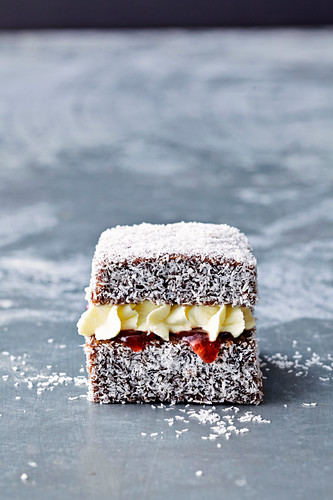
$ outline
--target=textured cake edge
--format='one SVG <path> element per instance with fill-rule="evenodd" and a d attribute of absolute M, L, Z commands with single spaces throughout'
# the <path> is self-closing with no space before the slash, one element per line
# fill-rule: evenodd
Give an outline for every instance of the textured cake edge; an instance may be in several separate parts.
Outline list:
<path fill-rule="evenodd" d="M 257 263 L 247 237 L 236 228 L 223 224 L 189 223 L 164 224 L 143 224 L 131 226 L 118 226 L 107 230 L 102 233 L 97 244 L 93 258 L 90 285 L 90 300 L 96 304 L 108 304 L 137 303 L 147 299 L 157 304 L 216 305 L 229 304 L 233 306 L 253 307 L 257 301 Z"/>
<path fill-rule="evenodd" d="M 216 360 L 209 364 L 203 362 L 186 342 L 167 342 L 158 340 L 139 352 L 134 352 L 130 348 L 113 341 L 96 341 L 95 337 L 86 338 L 85 349 L 89 379 L 88 399 L 95 402 L 106 403 L 147 403 L 152 402 L 175 403 L 189 402 L 200 403 L 223 403 L 258 404 L 263 400 L 262 377 L 259 363 L 258 346 L 254 329 L 249 336 L 222 343 Z"/>
<path fill-rule="evenodd" d="M 90 284 L 90 297 L 92 302 L 96 304 L 113 304 L 136 303 L 148 300 L 157 304 L 208 305 L 218 305 L 229 304 L 233 306 L 253 307 L 258 300 L 257 289 L 257 268 L 243 264 L 228 262 L 219 263 L 194 261 L 178 256 L 167 261 L 153 260 L 144 260 L 134 263 L 116 263 L 107 265 L 100 262 L 93 261 L 92 272 Z"/>

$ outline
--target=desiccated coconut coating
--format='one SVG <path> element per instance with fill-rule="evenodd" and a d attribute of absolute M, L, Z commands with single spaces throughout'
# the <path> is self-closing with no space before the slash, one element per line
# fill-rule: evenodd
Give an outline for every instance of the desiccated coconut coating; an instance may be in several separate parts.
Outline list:
<path fill-rule="evenodd" d="M 146 299 L 156 303 L 221 305 L 226 304 L 249 307 L 254 306 L 257 300 L 257 279 L 256 260 L 252 254 L 248 239 L 238 229 L 225 225 L 183 222 L 165 225 L 142 224 L 133 226 L 118 226 L 103 232 L 97 245 L 93 261 L 90 288 L 92 302 L 103 304 L 138 303 Z"/>
<path fill-rule="evenodd" d="M 189 344 L 180 340 L 165 341 L 156 339 L 139 352 L 134 352 L 128 347 L 114 341 L 97 341 L 94 336 L 86 339 L 85 349 L 89 376 L 89 400 L 96 402 L 106 403 L 129 402 L 182 402 L 219 403 L 228 402 L 244 404 L 259 404 L 262 400 L 262 376 L 259 365 L 257 342 L 254 329 L 249 335 L 243 335 L 237 340 L 230 339 L 221 344 L 216 360 L 208 365 L 192 350 Z"/>

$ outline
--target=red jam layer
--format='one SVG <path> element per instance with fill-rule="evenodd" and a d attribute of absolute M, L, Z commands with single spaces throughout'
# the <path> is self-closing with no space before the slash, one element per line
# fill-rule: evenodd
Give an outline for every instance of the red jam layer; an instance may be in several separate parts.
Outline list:
<path fill-rule="evenodd" d="M 127 331 L 122 331 L 112 340 L 121 342 L 124 346 L 129 347 L 135 352 L 141 351 L 145 348 L 147 344 L 151 343 L 151 341 L 157 338 L 155 334 L 148 334 L 143 332 L 139 332 L 132 330 L 125 330 Z"/>
<path fill-rule="evenodd" d="M 210 363 L 214 362 L 218 354 L 220 346 L 222 342 L 220 338 L 213 342 L 210 341 L 207 333 L 203 332 L 189 332 L 189 335 L 182 336 L 182 340 L 190 344 L 194 352 L 206 363 Z"/>
<path fill-rule="evenodd" d="M 148 337 L 148 335 L 144 333 L 138 333 L 134 331 L 127 331 L 123 332 L 120 332 L 116 338 L 118 340 L 125 346 L 130 347 L 134 352 L 138 352 L 143 350 L 146 346 L 152 339 Z"/>
<path fill-rule="evenodd" d="M 207 332 L 200 330 L 193 330 L 189 332 L 181 332 L 178 334 L 174 335 L 174 338 L 180 339 L 185 342 L 190 344 L 194 352 L 206 363 L 210 363 L 214 362 L 218 354 L 221 344 L 226 341 L 226 336 L 227 335 L 220 335 L 216 341 L 212 342 L 210 341 Z M 117 341 L 130 348 L 135 352 L 141 351 L 154 340 L 159 339 L 155 334 L 150 334 L 129 330 L 120 332 L 117 337 L 112 340 Z M 229 338 L 228 333 L 227 338 Z"/>

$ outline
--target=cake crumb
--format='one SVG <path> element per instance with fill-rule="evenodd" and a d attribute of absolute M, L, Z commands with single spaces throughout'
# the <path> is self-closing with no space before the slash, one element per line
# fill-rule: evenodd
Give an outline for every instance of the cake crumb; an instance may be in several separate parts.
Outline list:
<path fill-rule="evenodd" d="M 197 477 L 201 477 L 203 475 L 203 471 L 201 470 L 197 470 L 199 471 L 195 471 L 197 472 L 195 473 Z"/>
<path fill-rule="evenodd" d="M 21 477 L 21 481 L 24 482 L 26 482 L 28 479 L 28 475 L 26 473 L 22 473 Z"/>

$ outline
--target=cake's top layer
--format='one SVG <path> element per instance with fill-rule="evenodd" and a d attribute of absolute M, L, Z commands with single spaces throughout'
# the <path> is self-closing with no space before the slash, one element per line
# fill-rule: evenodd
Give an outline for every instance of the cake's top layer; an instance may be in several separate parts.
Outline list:
<path fill-rule="evenodd" d="M 156 304 L 211 305 L 224 305 L 252 307 L 257 302 L 257 281 L 256 260 L 252 254 L 248 239 L 237 229 L 224 224 L 182 223 L 163 225 L 142 224 L 134 226 L 118 226 L 101 234 L 93 260 L 90 287 L 90 297 L 92 302 L 98 304 L 112 304 L 137 303 L 148 300 Z"/>
<path fill-rule="evenodd" d="M 144 223 L 132 226 L 118 226 L 103 232 L 99 240 L 94 258 L 95 262 L 111 263 L 132 262 L 138 259 L 159 259 L 163 257 L 179 255 L 190 258 L 195 258 L 201 260 L 213 260 L 217 261 L 226 260 L 256 266 L 256 261 L 252 253 L 247 237 L 236 228 L 223 224 L 210 224 L 193 222 L 187 223 L 181 222 L 167 225 Z"/>

